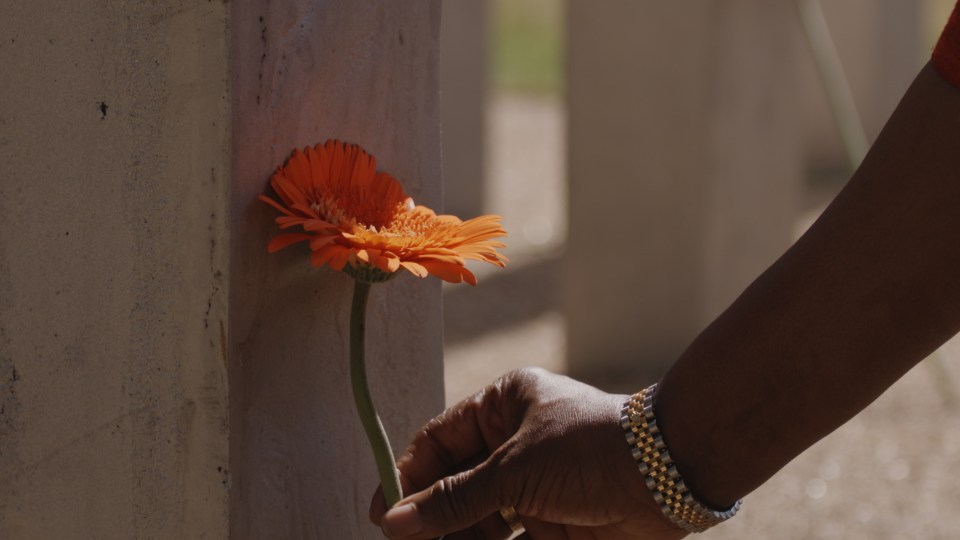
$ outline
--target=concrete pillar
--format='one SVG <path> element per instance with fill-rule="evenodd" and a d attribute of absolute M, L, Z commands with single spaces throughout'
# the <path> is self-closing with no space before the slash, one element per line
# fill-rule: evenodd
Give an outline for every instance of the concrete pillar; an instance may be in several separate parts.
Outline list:
<path fill-rule="evenodd" d="M 795 220 L 804 205 L 820 205 L 836 193 L 850 172 L 823 89 L 801 32 L 794 1 L 739 0 L 666 6 L 657 3 L 608 0 L 599 8 L 568 1 L 569 172 L 571 213 L 566 300 L 571 371 L 582 376 L 644 371 L 647 381 L 657 377 L 696 335 L 790 244 Z M 874 138 L 918 69 L 919 4 L 893 0 L 822 3 L 869 138 Z"/>
<path fill-rule="evenodd" d="M 351 283 L 342 274 L 309 268 L 304 251 L 267 256 L 264 245 L 274 231 L 271 212 L 253 199 L 266 189 L 268 176 L 293 148 L 336 137 L 363 144 L 423 203 L 440 204 L 437 53 L 439 2 L 396 4 L 325 0 L 184 3 L 172 0 L 123 7 L 92 0 L 63 3 L 45 0 L 10 6 L 0 21 L 0 87 L 0 345 L 0 538 L 378 538 L 379 532 L 367 523 L 365 506 L 376 484 L 372 461 L 350 401 L 345 348 Z M 443 406 L 439 283 L 405 277 L 374 289 L 370 311 L 369 360 L 375 393 L 394 444 L 401 450 L 415 428 Z"/>
<path fill-rule="evenodd" d="M 263 246 L 275 230 L 270 209 L 254 200 L 271 171 L 296 147 L 333 137 L 359 143 L 376 156 L 381 167 L 395 174 L 416 201 L 436 207 L 441 203 L 438 86 L 439 2 L 392 3 L 348 0 L 289 3 L 264 1 L 232 3 L 234 113 L 233 260 L 229 343 L 235 359 L 230 368 L 231 402 L 232 538 L 381 538 L 382 534 L 368 523 L 367 506 L 377 482 L 374 465 L 350 397 L 346 346 L 352 281 L 344 274 L 308 267 L 305 250 L 287 250 L 267 258 Z M 372 289 L 367 350 L 372 389 L 396 452 L 402 451 L 416 429 L 443 407 L 440 282 L 404 276 Z"/>
<path fill-rule="evenodd" d="M 0 538 L 178 538 L 223 537 L 228 521 L 227 352 L 224 348 L 229 272 L 227 217 L 230 174 L 227 7 L 217 1 L 186 11 L 177 1 L 128 5 L 89 1 L 45 1 L 8 3 L 0 22 L 0 136 L 0 408 Z"/>
<path fill-rule="evenodd" d="M 463 217 L 473 217 L 483 213 L 486 191 L 484 187 L 486 122 L 485 117 L 488 93 L 487 66 L 488 0 L 483 0 L 448 2 L 445 6 L 441 25 L 440 50 L 441 117 L 444 191 L 444 211 Z"/>
<path fill-rule="evenodd" d="M 671 363 L 698 331 L 788 246 L 801 179 L 794 107 L 795 63 L 802 46 L 792 3 L 745 0 L 678 4 L 607 0 L 598 5 L 568 1 L 568 69 L 570 221 L 565 292 L 570 370 L 574 375 L 601 380 L 626 372 L 653 380 Z"/>
<path fill-rule="evenodd" d="M 896 0 L 849 0 L 842 2 L 820 1 L 869 141 L 874 140 L 924 62 L 929 58 L 929 50 L 923 50 L 921 43 L 921 3 Z M 802 70 L 803 144 L 806 159 L 812 172 L 838 170 L 841 181 L 845 181 L 849 169 L 844 151 L 818 76 L 812 63 L 806 58 L 796 67 Z M 945 16 L 941 16 L 940 24 L 944 24 Z"/>

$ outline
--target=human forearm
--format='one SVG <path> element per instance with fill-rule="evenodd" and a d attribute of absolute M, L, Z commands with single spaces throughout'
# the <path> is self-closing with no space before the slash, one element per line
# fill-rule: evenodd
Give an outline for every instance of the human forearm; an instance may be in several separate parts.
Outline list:
<path fill-rule="evenodd" d="M 960 94 L 928 67 L 921 72 L 854 178 L 811 230 L 754 284 L 690 346 L 663 380 L 656 407 L 667 445 L 691 489 L 703 500 L 721 508 L 759 485 L 795 456 L 851 417 L 960 328 L 960 98 Z"/>

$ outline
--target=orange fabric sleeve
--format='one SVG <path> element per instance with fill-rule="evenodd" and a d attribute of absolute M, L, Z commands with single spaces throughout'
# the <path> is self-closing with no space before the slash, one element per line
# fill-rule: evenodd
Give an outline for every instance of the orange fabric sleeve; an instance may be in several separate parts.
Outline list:
<path fill-rule="evenodd" d="M 958 3 L 949 19 L 947 24 L 934 49 L 932 56 L 933 65 L 940 75 L 953 85 L 960 88 L 960 3 Z"/>

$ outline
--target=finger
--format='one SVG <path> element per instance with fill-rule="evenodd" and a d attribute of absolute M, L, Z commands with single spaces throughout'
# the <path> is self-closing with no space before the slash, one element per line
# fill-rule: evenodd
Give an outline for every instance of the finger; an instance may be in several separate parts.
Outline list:
<path fill-rule="evenodd" d="M 371 522 L 380 527 L 383 514 L 389 510 L 382 490 L 382 485 L 378 485 L 370 504 L 369 513 L 369 518 Z M 401 486 L 403 495 L 408 495 L 416 492 L 428 487 L 432 481 L 421 485 L 415 485 L 401 470 L 400 475 Z M 469 470 L 483 462 L 488 456 L 481 457 L 476 456 L 462 463 L 457 469 L 446 471 L 442 476 L 449 475 Z"/>
<path fill-rule="evenodd" d="M 504 443 L 516 430 L 516 426 L 505 422 L 502 413 L 512 410 L 508 403 L 503 403 L 504 397 L 499 380 L 482 391 L 450 408 L 426 425 L 414 438 L 411 444 L 398 461 L 398 466 L 403 477 L 407 478 L 415 490 L 423 490 L 439 479 L 465 469 L 465 463 L 474 460 L 479 456 L 485 459 L 491 451 Z"/>
<path fill-rule="evenodd" d="M 384 495 L 383 494 L 382 485 L 379 484 L 371 500 L 368 512 L 368 516 L 371 522 L 377 526 L 381 526 L 381 518 L 386 511 L 388 510 Z"/>
<path fill-rule="evenodd" d="M 498 490 L 496 464 L 489 460 L 475 468 L 440 480 L 427 489 L 407 497 L 383 516 L 381 524 L 384 533 L 391 538 L 431 538 L 462 530 L 472 526 L 498 509 Z"/>
<path fill-rule="evenodd" d="M 448 534 L 444 536 L 444 540 L 507 540 L 513 535 L 513 531 L 507 523 L 501 516 L 499 512 L 495 512 L 485 517 L 478 523 L 469 529 Z"/>
<path fill-rule="evenodd" d="M 532 539 L 539 540 L 571 540 L 565 527 L 559 524 L 547 522 L 528 517 L 521 517 L 526 531 L 514 540 L 528 540 Z"/>
<path fill-rule="evenodd" d="M 369 506 L 369 519 L 375 525 L 380 526 L 383 514 L 389 510 L 383 491 L 382 485 L 378 484 Z M 399 476 L 401 485 L 401 491 L 404 496 L 422 490 L 424 486 L 416 486 L 409 481 L 401 471 Z M 455 473 L 461 471 L 451 471 Z"/>

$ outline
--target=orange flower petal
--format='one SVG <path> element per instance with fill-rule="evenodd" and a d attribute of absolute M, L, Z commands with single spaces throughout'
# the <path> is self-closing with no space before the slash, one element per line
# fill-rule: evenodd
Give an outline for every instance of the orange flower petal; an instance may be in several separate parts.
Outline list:
<path fill-rule="evenodd" d="M 300 216 L 281 216 L 276 218 L 276 222 L 281 229 L 286 229 L 298 225 L 302 225 L 307 219 Z"/>
<path fill-rule="evenodd" d="M 465 254 L 464 257 L 465 259 L 476 260 L 486 262 L 500 267 L 504 267 L 507 261 L 501 260 L 499 255 L 490 255 L 490 256 L 479 254 Z"/>
<path fill-rule="evenodd" d="M 302 192 L 296 187 L 296 185 L 284 176 L 279 174 L 275 174 L 272 181 L 273 186 L 275 190 L 288 204 L 293 204 L 297 203 L 304 204 L 308 204 L 308 203 Z"/>
<path fill-rule="evenodd" d="M 421 261 L 422 266 L 426 268 L 430 274 L 434 275 L 445 281 L 453 283 L 458 283 L 465 281 L 472 285 L 476 285 L 477 281 L 475 276 L 469 270 L 462 266 L 454 264 L 432 261 Z"/>
<path fill-rule="evenodd" d="M 290 206 L 291 209 L 299 212 L 303 215 L 313 218 L 319 219 L 319 217 L 313 208 L 305 204 L 295 203 Z"/>
<path fill-rule="evenodd" d="M 320 195 L 317 184 L 322 182 L 326 172 L 323 167 L 322 147 L 318 146 L 316 147 L 309 147 L 306 152 L 309 161 L 311 184 L 311 190 L 307 194 L 317 199 Z"/>
<path fill-rule="evenodd" d="M 418 263 L 411 261 L 401 261 L 400 266 L 404 268 L 416 276 L 421 278 L 425 278 L 429 275 L 429 271 L 422 265 Z"/>
<path fill-rule="evenodd" d="M 464 257 L 457 255 L 429 254 L 428 254 L 417 257 L 417 261 L 433 261 L 458 265 L 462 266 L 465 262 Z"/>
<path fill-rule="evenodd" d="M 326 180 L 335 186 L 340 183 L 340 178 L 342 177 L 344 166 L 344 149 L 343 144 L 339 141 L 334 141 L 330 140 L 324 147 L 328 154 L 330 163 L 329 166 L 329 175 Z"/>
<path fill-rule="evenodd" d="M 288 161 L 284 169 L 285 175 L 298 190 L 299 192 L 304 193 L 309 191 L 312 183 L 309 171 L 309 164 L 306 156 L 301 150 L 296 150 Z"/>
<path fill-rule="evenodd" d="M 334 243 L 330 243 L 313 251 L 311 258 L 311 264 L 318 267 L 323 265 L 330 261 L 335 256 L 341 252 L 346 250 L 349 254 L 349 249 Z"/>
<path fill-rule="evenodd" d="M 259 195 L 258 199 L 270 205 L 283 213 L 288 216 L 294 215 L 287 209 L 270 198 L 264 195 Z"/>
<path fill-rule="evenodd" d="M 304 230 L 311 231 L 334 230 L 338 229 L 338 227 L 332 224 L 322 220 L 318 219 L 308 219 L 310 220 L 305 220 L 303 224 Z"/>
<path fill-rule="evenodd" d="M 290 234 L 282 234 L 272 239 L 268 245 L 268 253 L 274 253 L 292 244 L 312 239 L 312 235 L 301 233 L 292 233 Z"/>
<path fill-rule="evenodd" d="M 391 253 L 384 253 L 375 254 L 371 254 L 372 259 L 371 264 L 386 273 L 394 273 L 399 267 L 400 260 L 397 256 Z"/>
<path fill-rule="evenodd" d="M 350 249 L 344 249 L 341 251 L 334 255 L 330 260 L 328 264 L 334 269 L 338 271 L 341 271 L 351 257 L 352 253 Z"/>
<path fill-rule="evenodd" d="M 385 267 L 380 268 L 386 272 L 392 273 L 397 271 L 400 267 L 400 261 L 399 257 L 391 253 L 387 253 L 382 259 L 386 259 Z"/>
<path fill-rule="evenodd" d="M 337 236 L 312 236 L 309 245 L 311 250 L 316 251 L 325 246 L 336 240 Z"/>
<path fill-rule="evenodd" d="M 356 250 L 354 254 L 356 258 L 366 263 L 370 264 L 372 259 L 370 251 L 364 249 Z"/>

